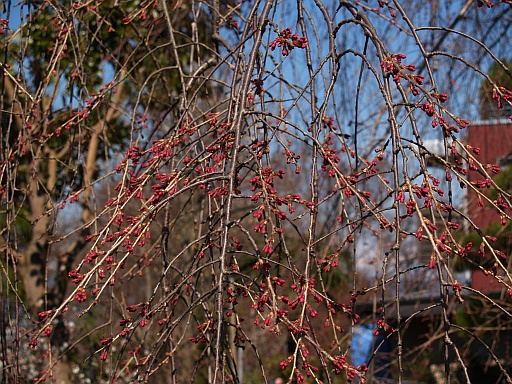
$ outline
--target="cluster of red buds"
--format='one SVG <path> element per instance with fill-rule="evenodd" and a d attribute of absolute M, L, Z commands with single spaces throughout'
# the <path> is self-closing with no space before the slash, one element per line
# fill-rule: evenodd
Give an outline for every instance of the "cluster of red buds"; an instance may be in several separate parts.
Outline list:
<path fill-rule="evenodd" d="M 512 91 L 505 89 L 507 88 L 501 87 L 499 87 L 493 91 L 492 99 L 497 101 L 497 109 L 503 109 L 503 105 L 502 100 L 508 103 L 512 103 Z"/>
<path fill-rule="evenodd" d="M 405 78 L 409 81 L 411 90 L 414 95 L 419 95 L 419 90 L 414 85 L 423 85 L 424 76 L 412 74 L 404 71 L 408 71 L 413 72 L 416 70 L 416 66 L 413 64 L 402 64 L 402 60 L 406 58 L 406 55 L 402 54 L 393 54 L 383 60 L 380 64 L 383 70 L 385 75 L 392 75 L 393 81 L 398 84 L 401 78 Z"/>
<path fill-rule="evenodd" d="M 273 41 L 269 43 L 269 46 L 272 51 L 277 47 L 282 48 L 282 56 L 288 56 L 291 51 L 295 48 L 306 49 L 308 41 L 306 37 L 298 37 L 298 34 L 292 34 L 291 29 L 287 28 L 280 32 L 277 38 Z"/>
<path fill-rule="evenodd" d="M 6 29 L 8 29 L 9 20 L 8 19 L 4 19 L 0 18 L 0 34 L 4 34 Z"/>

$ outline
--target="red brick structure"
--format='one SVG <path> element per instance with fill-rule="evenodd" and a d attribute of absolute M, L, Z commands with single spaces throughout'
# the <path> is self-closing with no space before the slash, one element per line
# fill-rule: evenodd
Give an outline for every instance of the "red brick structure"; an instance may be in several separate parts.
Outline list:
<path fill-rule="evenodd" d="M 509 119 L 502 119 L 498 120 L 491 120 L 468 126 L 467 144 L 480 148 L 480 153 L 476 158 L 483 164 L 496 164 L 502 168 L 511 164 L 512 156 L 512 121 Z M 468 191 L 468 214 L 475 225 L 484 230 L 492 223 L 500 221 L 500 216 L 496 209 L 485 203 L 483 207 L 478 206 L 478 199 L 475 192 L 470 189 Z M 486 275 L 479 270 L 474 270 L 472 273 L 472 288 L 480 291 L 484 293 L 498 292 L 505 288 L 492 275 Z M 483 177 L 477 172 L 471 170 L 468 176 L 469 181 L 483 180 Z M 489 169 L 488 173 L 492 175 Z"/>
<path fill-rule="evenodd" d="M 504 287 L 494 276 L 490 275 L 485 275 L 482 271 L 478 270 L 473 270 L 471 276 L 471 287 L 476 290 L 477 290 L 486 294 L 493 292 L 500 292 Z"/>
<path fill-rule="evenodd" d="M 507 165 L 512 158 L 512 122 L 509 118 L 499 120 L 491 120 L 468 126 L 467 144 L 480 148 L 480 155 L 475 157 L 483 164 L 496 164 L 500 166 Z M 482 229 L 487 228 L 492 222 L 499 222 L 500 218 L 498 212 L 487 204 L 482 207 L 478 207 L 478 200 L 476 195 L 472 190 L 468 190 L 468 212 L 475 225 Z M 469 181 L 483 180 L 483 178 L 478 172 L 469 171 Z"/>

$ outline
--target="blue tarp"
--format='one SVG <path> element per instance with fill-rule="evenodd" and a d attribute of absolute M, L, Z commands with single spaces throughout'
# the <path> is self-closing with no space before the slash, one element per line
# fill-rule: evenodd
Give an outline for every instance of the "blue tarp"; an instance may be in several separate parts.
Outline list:
<path fill-rule="evenodd" d="M 352 364 L 357 367 L 358 366 L 368 362 L 369 356 L 371 351 L 373 336 L 372 332 L 375 327 L 370 325 L 355 325 L 354 327 L 352 341 Z"/>

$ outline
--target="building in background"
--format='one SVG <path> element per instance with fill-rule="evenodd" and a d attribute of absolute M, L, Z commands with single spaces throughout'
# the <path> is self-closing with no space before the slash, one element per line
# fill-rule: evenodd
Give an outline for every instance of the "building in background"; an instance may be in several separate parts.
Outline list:
<path fill-rule="evenodd" d="M 450 299 L 448 310 L 450 322 L 469 330 L 475 334 L 451 332 L 451 338 L 459 347 L 469 365 L 468 374 L 472 381 L 478 383 L 500 383 L 503 376 L 497 364 L 488 359 L 488 351 L 483 342 L 498 355 L 512 357 L 512 327 L 506 317 L 495 308 L 484 305 L 476 291 L 491 297 L 501 305 L 509 300 L 506 287 L 490 273 L 494 260 L 490 255 L 480 261 L 478 256 L 472 255 L 473 260 L 480 262 L 485 271 L 469 264 L 455 276 L 459 283 L 474 290 L 463 289 L 464 304 Z M 443 315 L 440 305 L 425 312 L 423 309 L 440 299 L 438 287 L 426 284 L 413 290 L 407 289 L 403 291 L 400 311 L 403 322 L 402 337 L 404 356 L 403 363 L 406 369 L 413 370 L 419 360 L 418 356 L 427 360 L 429 364 L 423 375 L 418 377 L 418 381 L 444 383 L 445 351 L 443 341 Z M 492 115 L 488 112 L 488 118 L 467 126 L 466 144 L 479 149 L 479 155 L 474 155 L 476 160 L 489 167 L 487 171 L 498 185 L 508 192 L 512 192 L 512 119 Z M 376 328 L 375 323 L 381 316 L 379 312 L 385 309 L 385 315 L 391 326 L 395 326 L 396 304 L 393 298 L 387 298 L 383 306 L 368 302 L 358 304 L 359 313 L 372 319 L 370 325 L 363 323 L 355 328 L 352 345 L 353 361 L 357 365 L 372 355 L 367 350 L 374 351 L 379 346 L 371 361 L 369 376 L 375 383 L 393 383 L 396 372 L 392 371 L 390 361 L 394 358 L 396 339 L 381 331 L 378 336 L 370 336 Z M 506 254 L 507 260 L 502 261 L 510 272 L 509 258 L 512 253 L 512 240 L 511 225 L 501 226 L 499 212 L 487 203 L 480 205 L 476 192 L 469 187 L 465 196 L 466 212 L 475 226 L 484 233 L 499 237 L 495 246 Z M 421 241 L 416 250 L 416 258 L 427 263 L 433 249 L 429 241 Z M 456 356 L 450 350 L 449 359 L 455 381 L 464 382 L 463 374 L 458 368 Z M 467 176 L 470 183 L 485 179 L 479 171 L 470 171 Z M 432 150 L 438 145 L 440 156 L 444 153 L 444 144 L 433 141 L 425 144 Z M 483 191 L 490 200 L 497 200 L 497 191 L 493 187 Z M 466 228 L 475 235 L 474 245 L 475 255 L 481 240 L 475 229 Z M 508 360 L 500 362 L 510 375 L 511 366 Z M 500 166 L 501 172 L 496 175 L 490 170 L 492 165 Z M 430 167 L 439 167 L 438 163 L 433 158 Z M 426 274 L 424 281 L 428 281 L 428 277 L 436 278 Z M 435 273 L 429 270 L 424 273 Z"/>
<path fill-rule="evenodd" d="M 484 120 L 468 126 L 466 142 L 469 146 L 479 148 L 481 152 L 476 157 L 482 164 L 491 166 L 496 165 L 500 167 L 501 172 L 493 178 L 503 189 L 510 192 L 512 184 L 512 121 L 508 118 L 494 118 Z M 467 195 L 468 214 L 475 225 L 485 233 L 499 238 L 499 246 L 506 255 L 510 255 L 512 243 L 510 228 L 502 227 L 500 223 L 501 218 L 499 212 L 487 202 L 481 203 L 473 189 L 469 188 Z M 505 288 L 491 275 L 487 275 L 479 270 L 472 270 L 472 288 L 486 293 L 499 292 Z M 476 182 L 485 179 L 478 171 L 471 171 L 468 175 L 469 182 Z M 495 201 L 497 197 L 496 189 L 492 188 L 485 192 L 490 199 Z M 489 168 L 488 173 L 493 175 Z M 508 209 L 510 215 L 512 210 Z"/>

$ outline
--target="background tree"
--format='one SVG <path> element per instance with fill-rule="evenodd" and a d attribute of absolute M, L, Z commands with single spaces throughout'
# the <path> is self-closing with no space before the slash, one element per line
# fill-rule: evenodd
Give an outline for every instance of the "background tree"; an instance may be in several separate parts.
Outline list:
<path fill-rule="evenodd" d="M 479 91 L 480 101 L 480 117 L 484 120 L 494 118 L 506 118 L 510 116 L 510 109 L 508 104 L 504 105 L 501 105 L 501 108 L 495 108 L 495 103 L 493 98 L 494 90 L 492 83 L 485 81 L 481 84 Z M 511 78 L 509 74 L 510 72 L 511 64 L 507 59 L 502 62 L 506 66 L 506 70 L 498 64 L 494 63 L 490 66 L 489 75 L 495 84 L 499 84 L 505 88 L 508 89 L 512 88 Z"/>
<path fill-rule="evenodd" d="M 1 199 L 4 206 L 2 234 L 2 375 L 5 382 L 51 379 L 68 383 L 74 375 L 96 382 L 245 382 L 268 382 L 279 374 L 291 381 L 345 382 L 358 376 L 363 382 L 374 373 L 367 365 L 353 366 L 348 352 L 353 326 L 360 321 L 359 304 L 373 294 L 375 334 L 385 332 L 397 347 L 389 364 L 399 383 L 408 376 L 402 339 L 409 322 L 400 308 L 405 299 L 404 280 L 433 284 L 437 297 L 420 311 L 441 310 L 440 325 L 433 340 L 443 340 L 444 378 L 451 381 L 453 362 L 470 382 L 467 365 L 472 359 L 452 335 L 462 327 L 451 319 L 452 307 L 464 301 L 462 294 L 470 291 L 454 278 L 454 257 L 466 258 L 469 247 L 454 232 L 470 218 L 456 201 L 468 187 L 509 221 L 510 195 L 490 178 L 500 167 L 478 162 L 478 150 L 463 143 L 463 131 L 479 110 L 473 99 L 482 78 L 491 84 L 496 102 L 509 103 L 512 93 L 488 72 L 494 64 L 507 72 L 508 48 L 497 43 L 508 34 L 511 10 L 508 0 L 494 6 L 489 1 L 445 2 L 390 1 L 310 2 L 212 2 L 50 2 L 7 5 L 3 31 Z M 487 257 L 492 258 L 505 277 L 499 281 L 512 293 L 510 274 L 490 240 L 475 226 Z M 428 261 L 411 259 L 417 239 L 431 244 Z M 375 285 L 358 273 L 363 265 L 375 264 Z M 491 186 L 502 193 L 498 203 L 480 191 Z M 465 176 L 478 169 L 485 179 L 472 185 Z M 504 377 L 511 379 L 491 347 L 488 351 Z M 485 299 L 509 319 L 507 304 Z M 394 314 L 386 313 L 386 301 L 394 301 Z M 432 157 L 441 167 L 430 167 Z"/>

